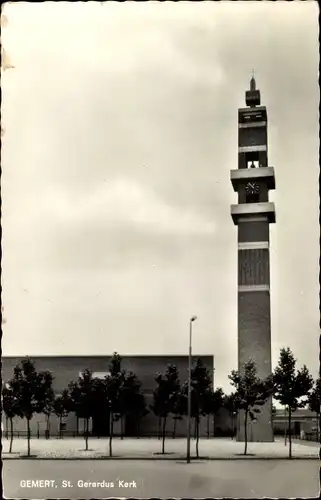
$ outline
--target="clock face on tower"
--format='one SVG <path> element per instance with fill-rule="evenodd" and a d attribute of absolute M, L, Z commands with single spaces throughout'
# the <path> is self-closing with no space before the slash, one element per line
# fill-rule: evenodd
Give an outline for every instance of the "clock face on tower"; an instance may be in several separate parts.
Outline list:
<path fill-rule="evenodd" d="M 255 194 L 255 196 L 259 195 L 260 191 L 260 188 L 258 183 L 251 181 L 246 184 L 245 191 L 247 195 L 254 196 Z"/>

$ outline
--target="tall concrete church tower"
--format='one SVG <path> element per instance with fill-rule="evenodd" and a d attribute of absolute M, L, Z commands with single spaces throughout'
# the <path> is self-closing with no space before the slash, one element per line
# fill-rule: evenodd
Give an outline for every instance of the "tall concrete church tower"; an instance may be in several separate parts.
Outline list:
<path fill-rule="evenodd" d="M 271 331 L 270 308 L 270 283 L 269 224 L 275 222 L 275 210 L 274 203 L 269 202 L 269 190 L 275 189 L 275 181 L 274 168 L 268 166 L 267 112 L 265 106 L 261 106 L 260 91 L 256 89 L 256 83 L 253 75 L 250 84 L 250 89 L 245 94 L 246 107 L 238 109 L 238 169 L 231 171 L 231 180 L 234 190 L 238 195 L 238 204 L 231 206 L 231 215 L 234 223 L 238 229 L 238 367 L 241 372 L 245 363 L 251 358 L 255 361 L 260 378 L 264 378 L 271 373 Z M 249 424 L 248 435 L 249 441 L 264 442 L 273 441 L 272 418 L 272 400 L 270 399 L 261 409 L 261 414 L 257 416 L 257 421 Z M 238 423 L 237 439 L 244 442 L 244 426 L 241 414 Z"/>

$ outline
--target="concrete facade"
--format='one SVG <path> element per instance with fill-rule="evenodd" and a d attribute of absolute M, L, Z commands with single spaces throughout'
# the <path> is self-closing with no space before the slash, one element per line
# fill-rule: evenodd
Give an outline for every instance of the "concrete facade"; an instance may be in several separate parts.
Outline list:
<path fill-rule="evenodd" d="M 142 419 L 140 427 L 140 436 L 156 436 L 158 432 L 158 420 L 150 409 L 153 399 L 153 391 L 156 386 L 155 377 L 157 373 L 164 372 L 169 363 L 175 364 L 179 370 L 181 383 L 187 379 L 188 361 L 188 356 L 122 356 L 122 368 L 135 373 L 142 383 L 142 388 L 149 411 L 148 415 Z M 67 387 L 69 382 L 77 380 L 79 374 L 87 368 L 99 376 L 108 372 L 111 356 L 29 356 L 35 363 L 36 371 L 50 370 L 54 376 L 53 387 L 57 394 Z M 76 414 L 72 413 L 63 421 L 66 435 L 73 435 L 84 433 L 84 424 L 82 420 L 76 418 Z M 2 379 L 4 383 L 12 377 L 14 368 L 24 357 L 2 357 Z M 46 422 L 45 416 L 41 414 L 36 414 L 31 421 L 31 432 L 33 436 L 45 434 Z M 206 417 L 201 420 L 200 431 L 201 436 L 207 436 L 208 425 L 213 436 L 214 426 L 213 417 L 208 421 Z M 210 374 L 213 378 L 213 366 L 214 360 L 213 356 L 194 355 L 193 362 L 198 358 L 202 359 Z M 16 434 L 26 435 L 26 421 L 19 418 L 14 418 L 14 430 Z M 60 427 L 59 419 L 53 414 L 50 418 L 50 435 L 58 435 Z M 177 437 L 186 435 L 186 419 L 176 423 L 176 433 Z M 169 417 L 167 427 L 167 435 L 172 435 L 174 427 L 174 418 Z M 121 434 L 120 422 L 116 422 L 113 430 L 116 436 Z M 90 422 L 90 432 L 92 429 L 92 422 Z"/>
<path fill-rule="evenodd" d="M 240 109 L 238 113 L 239 119 L 238 169 L 231 171 L 231 182 L 234 190 L 238 195 L 238 204 L 231 207 L 231 215 L 234 223 L 238 228 L 238 371 L 243 372 L 245 363 L 251 359 L 255 362 L 259 377 L 263 379 L 270 375 L 272 370 L 271 361 L 271 335 L 270 290 L 269 224 L 275 222 L 275 211 L 274 204 L 270 202 L 268 196 L 270 189 L 275 189 L 274 169 L 268 166 L 268 152 L 267 115 L 266 108 L 260 105 L 260 93 L 256 88 L 256 81 L 252 78 L 250 88 L 246 93 L 246 102 L 249 107 Z M 249 421 L 247 432 L 249 440 L 259 442 L 266 442 L 273 441 L 272 402 L 271 398 L 261 409 L 254 422 Z M 243 411 L 239 413 L 237 425 L 237 439 L 241 441 L 245 440 L 244 419 Z"/>

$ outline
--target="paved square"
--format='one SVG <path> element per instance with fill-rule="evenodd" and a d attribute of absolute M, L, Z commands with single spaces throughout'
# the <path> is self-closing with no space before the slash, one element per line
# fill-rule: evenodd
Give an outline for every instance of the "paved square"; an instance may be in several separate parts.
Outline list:
<path fill-rule="evenodd" d="M 109 456 L 109 439 L 89 438 L 89 451 L 84 451 L 85 443 L 83 438 L 62 439 L 52 438 L 50 440 L 36 439 L 31 439 L 31 454 L 41 458 L 104 458 Z M 186 439 L 166 439 L 165 446 L 166 456 L 160 456 L 161 448 L 161 441 L 157 439 L 122 439 L 116 438 L 113 442 L 113 457 L 118 458 L 164 458 L 184 458 L 186 454 Z M 213 439 L 201 439 L 199 445 L 200 457 L 222 459 L 243 459 L 244 443 L 224 438 L 217 438 Z M 248 455 L 247 459 L 288 458 L 288 448 L 282 439 L 277 439 L 272 443 L 248 443 Z M 293 441 L 293 458 L 318 458 L 319 447 L 317 443 Z M 14 439 L 13 446 L 13 453 L 9 455 L 9 440 L 3 439 L 3 458 L 14 458 L 27 452 L 27 439 Z M 191 440 L 191 455 L 196 457 L 195 440 Z"/>

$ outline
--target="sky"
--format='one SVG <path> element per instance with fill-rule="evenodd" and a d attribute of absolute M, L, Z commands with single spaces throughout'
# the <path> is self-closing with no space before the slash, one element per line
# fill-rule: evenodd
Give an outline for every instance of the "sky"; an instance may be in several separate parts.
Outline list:
<path fill-rule="evenodd" d="M 215 385 L 231 391 L 227 375 L 237 367 L 237 231 L 230 218 L 230 205 L 238 202 L 230 181 L 230 170 L 237 168 L 237 109 L 245 106 L 245 94 L 253 69 L 269 119 L 269 165 L 275 167 L 276 189 L 270 196 L 276 207 L 277 223 L 271 226 L 271 279 L 272 365 L 277 364 L 280 348 L 290 346 L 300 366 L 305 363 L 315 377 L 318 370 L 319 307 L 318 135 L 318 3 L 310 2 L 214 2 L 80 3 L 5 4 L 2 19 L 2 41 L 5 53 L 2 77 L 2 225 L 3 231 L 2 298 L 6 322 L 3 326 L 2 355 L 27 355 L 141 354 L 188 354 L 188 321 L 193 314 L 199 316 L 193 327 L 193 353 L 215 355 Z"/>

